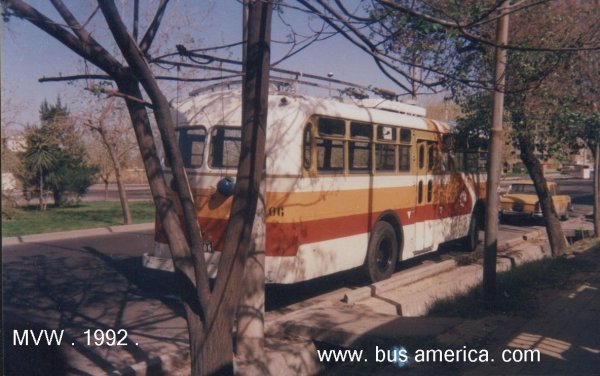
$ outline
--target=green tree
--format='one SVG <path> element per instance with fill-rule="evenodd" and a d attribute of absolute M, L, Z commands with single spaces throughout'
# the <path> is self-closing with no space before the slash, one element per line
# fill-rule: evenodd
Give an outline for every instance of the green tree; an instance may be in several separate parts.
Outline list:
<path fill-rule="evenodd" d="M 36 191 L 39 198 L 38 208 L 42 211 L 46 210 L 45 193 L 45 184 L 49 171 L 55 167 L 57 153 L 54 145 L 43 137 L 38 128 L 32 127 L 26 128 L 25 137 L 27 148 L 24 152 L 20 153 L 21 164 L 23 168 L 17 176 L 22 180 L 24 191 L 30 192 L 32 186 L 35 187 L 34 191 Z"/>
<path fill-rule="evenodd" d="M 54 105 L 44 101 L 40 107 L 41 127 L 29 127 L 26 131 L 26 150 L 20 154 L 20 160 L 23 167 L 19 177 L 23 183 L 24 190 L 39 195 L 39 210 L 45 210 L 46 206 L 44 198 L 45 189 L 51 191 L 54 198 L 55 206 L 62 206 L 65 202 L 65 192 L 71 192 L 79 196 L 83 195 L 92 183 L 98 168 L 87 163 L 85 146 L 75 128 L 67 107 L 62 105 L 59 97 Z"/>
<path fill-rule="evenodd" d="M 597 172 L 600 168 L 600 113 L 598 109 L 600 102 L 600 90 L 597 82 L 600 72 L 600 68 L 597 62 L 600 57 L 600 51 L 585 51 L 575 55 L 570 62 L 554 75 L 547 85 L 549 108 L 554 109 L 552 120 L 552 132 L 567 144 L 574 145 L 574 149 L 585 147 L 590 149 L 594 157 L 595 178 L 594 183 L 594 228 L 596 234 L 600 234 L 600 177 Z"/>

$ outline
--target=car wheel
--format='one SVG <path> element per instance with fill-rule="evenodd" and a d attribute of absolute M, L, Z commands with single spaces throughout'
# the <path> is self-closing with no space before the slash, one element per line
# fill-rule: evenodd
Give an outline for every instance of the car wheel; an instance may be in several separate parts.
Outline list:
<path fill-rule="evenodd" d="M 387 222 L 381 221 L 376 223 L 372 229 L 366 258 L 365 260 L 364 269 L 366 276 L 373 282 L 381 281 L 390 277 L 394 272 L 398 258 L 398 241 L 393 227 Z"/>

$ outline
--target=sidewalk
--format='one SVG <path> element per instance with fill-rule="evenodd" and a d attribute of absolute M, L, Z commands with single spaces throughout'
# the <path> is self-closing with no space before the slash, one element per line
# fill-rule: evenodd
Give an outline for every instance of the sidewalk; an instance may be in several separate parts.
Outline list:
<path fill-rule="evenodd" d="M 413 358 L 412 363 L 402 369 L 413 375 L 449 374 L 454 375 L 596 375 L 600 374 L 600 273 L 600 246 L 594 250 L 578 254 L 575 258 L 578 269 L 571 277 L 568 285 L 561 288 L 548 288 L 540 290 L 536 298 L 539 309 L 532 317 L 511 316 L 499 314 L 475 320 L 447 317 L 401 317 L 370 310 L 366 301 L 357 306 L 317 308 L 297 314 L 288 321 L 277 324 L 277 329 L 271 328 L 274 333 L 312 338 L 335 348 L 362 349 L 368 361 L 334 364 L 323 374 L 332 375 L 395 375 L 401 372 L 398 365 L 382 358 L 385 351 L 386 356 L 395 349 L 406 347 Z M 424 351 L 473 350 L 479 354 L 471 359 L 426 362 L 415 358 L 419 349 Z M 539 359 L 533 357 L 527 361 L 503 361 L 503 356 L 533 354 L 532 350 L 539 352 Z M 480 353 L 488 353 L 487 362 L 478 362 Z M 378 298 L 388 303 L 392 300 L 384 296 Z"/>

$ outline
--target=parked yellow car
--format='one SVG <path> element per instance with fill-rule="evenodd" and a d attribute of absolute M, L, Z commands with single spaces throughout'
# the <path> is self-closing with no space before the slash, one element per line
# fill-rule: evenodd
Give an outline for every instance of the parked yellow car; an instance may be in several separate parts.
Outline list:
<path fill-rule="evenodd" d="M 500 196 L 500 216 L 503 220 L 509 217 L 517 217 L 542 218 L 543 216 L 535 189 L 532 181 L 514 181 L 511 185 L 506 193 Z M 548 188 L 552 196 L 552 201 L 556 212 L 561 220 L 566 220 L 569 216 L 569 211 L 572 209 L 570 196 L 560 194 L 556 183 L 552 182 L 548 182 Z"/>

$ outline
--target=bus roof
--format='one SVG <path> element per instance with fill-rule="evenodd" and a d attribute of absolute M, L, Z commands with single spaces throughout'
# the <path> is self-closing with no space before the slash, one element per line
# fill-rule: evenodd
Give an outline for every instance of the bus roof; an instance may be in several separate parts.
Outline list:
<path fill-rule="evenodd" d="M 360 100 L 332 98 L 319 98 L 287 92 L 274 92 L 269 95 L 269 118 L 268 123 L 273 123 L 277 119 L 291 116 L 292 121 L 302 128 L 310 116 L 317 115 L 328 117 L 337 117 L 354 121 L 404 127 L 445 133 L 450 130 L 450 126 L 442 122 L 425 118 L 426 112 L 424 108 L 404 103 L 381 99 L 372 99 Z M 230 125 L 239 126 L 241 122 L 241 90 L 235 89 L 211 92 L 192 97 L 175 105 L 175 121 L 178 126 L 202 125 L 209 128 L 215 125 Z"/>

